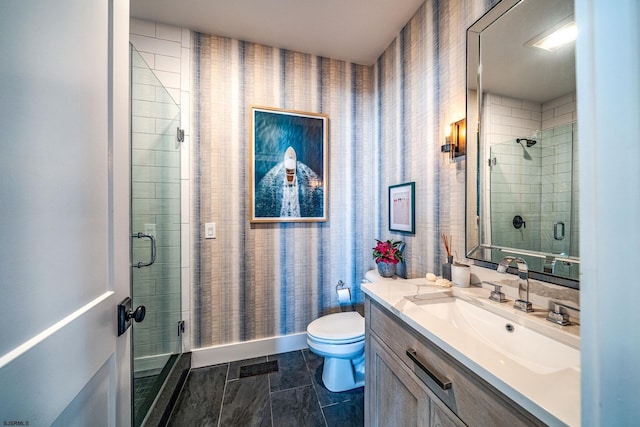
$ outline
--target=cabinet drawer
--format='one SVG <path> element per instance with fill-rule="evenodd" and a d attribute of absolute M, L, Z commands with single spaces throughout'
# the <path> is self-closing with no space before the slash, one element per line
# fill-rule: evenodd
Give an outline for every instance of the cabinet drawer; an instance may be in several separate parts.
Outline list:
<path fill-rule="evenodd" d="M 396 316 L 374 301 L 367 297 L 367 331 L 377 336 L 388 348 L 395 355 L 454 413 L 466 424 L 472 426 L 520 426 L 543 425 L 543 423 L 460 363 L 436 345 L 415 331 Z"/>
<path fill-rule="evenodd" d="M 384 344 L 379 342 L 375 336 L 371 336 L 367 352 L 368 364 L 367 369 L 371 371 L 371 381 L 365 386 L 365 392 L 368 408 L 375 408 L 366 425 L 373 427 L 399 426 L 434 427 L 466 427 L 463 423 L 431 393 L 429 389 L 394 355 L 388 349 Z"/>

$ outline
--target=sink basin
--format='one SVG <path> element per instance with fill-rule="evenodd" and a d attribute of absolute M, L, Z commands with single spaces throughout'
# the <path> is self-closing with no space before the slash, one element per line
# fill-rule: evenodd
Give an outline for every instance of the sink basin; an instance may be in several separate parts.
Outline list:
<path fill-rule="evenodd" d="M 453 326 L 462 333 L 481 341 L 490 347 L 514 361 L 539 374 L 549 374 L 561 370 L 571 368 L 580 370 L 580 351 L 568 345 L 547 336 L 542 333 L 481 307 L 475 305 L 463 299 L 450 296 L 445 296 L 428 299 L 418 299 L 414 296 L 408 299 L 430 315 L 442 320 Z"/>

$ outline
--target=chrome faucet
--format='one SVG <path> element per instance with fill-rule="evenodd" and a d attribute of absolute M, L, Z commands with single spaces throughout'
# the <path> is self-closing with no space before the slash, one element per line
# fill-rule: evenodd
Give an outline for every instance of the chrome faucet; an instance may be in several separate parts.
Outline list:
<path fill-rule="evenodd" d="M 519 281 L 518 292 L 520 297 L 520 291 L 524 285 L 526 291 L 526 299 L 524 300 L 520 298 L 515 301 L 514 306 L 516 309 L 527 312 L 533 312 L 532 304 L 529 300 L 529 291 L 528 268 L 526 261 L 519 257 L 504 257 L 500 262 L 496 271 L 499 273 L 505 274 L 510 264 L 514 261 L 516 262 L 518 270 Z"/>

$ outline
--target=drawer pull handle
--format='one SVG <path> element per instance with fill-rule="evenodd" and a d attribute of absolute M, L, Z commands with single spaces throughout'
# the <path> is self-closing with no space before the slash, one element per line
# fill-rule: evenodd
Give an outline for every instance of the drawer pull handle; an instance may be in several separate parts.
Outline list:
<path fill-rule="evenodd" d="M 449 390 L 452 386 L 451 382 L 447 377 L 442 377 L 435 373 L 430 369 L 425 361 L 422 361 L 415 350 L 409 347 L 406 351 L 407 356 L 424 372 L 432 379 L 438 384 L 438 386 L 444 390 Z"/>

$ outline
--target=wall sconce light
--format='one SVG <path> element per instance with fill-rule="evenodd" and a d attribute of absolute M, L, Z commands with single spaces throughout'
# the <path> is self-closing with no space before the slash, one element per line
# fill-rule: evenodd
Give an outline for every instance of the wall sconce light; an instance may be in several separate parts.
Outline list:
<path fill-rule="evenodd" d="M 441 146 L 441 152 L 443 156 L 443 160 L 446 158 L 451 158 L 451 136 L 450 138 L 451 130 L 451 126 L 448 126 L 445 130 L 445 144 Z"/>
<path fill-rule="evenodd" d="M 464 156 L 466 153 L 466 119 L 462 119 L 451 124 L 447 127 L 445 135 L 445 144 L 441 146 L 441 153 L 443 154 L 443 158 L 449 159 L 449 161 L 453 161 L 458 157 Z"/>

